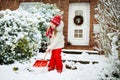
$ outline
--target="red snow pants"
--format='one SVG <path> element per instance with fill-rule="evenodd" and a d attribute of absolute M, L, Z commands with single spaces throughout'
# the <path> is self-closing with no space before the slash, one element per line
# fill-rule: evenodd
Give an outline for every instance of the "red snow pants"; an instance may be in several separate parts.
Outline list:
<path fill-rule="evenodd" d="M 62 49 L 60 48 L 58 49 L 54 49 L 52 50 L 52 54 L 49 62 L 48 67 L 55 68 L 57 69 L 55 70 L 61 70 L 62 72 L 63 66 L 61 57 L 61 53 Z"/>

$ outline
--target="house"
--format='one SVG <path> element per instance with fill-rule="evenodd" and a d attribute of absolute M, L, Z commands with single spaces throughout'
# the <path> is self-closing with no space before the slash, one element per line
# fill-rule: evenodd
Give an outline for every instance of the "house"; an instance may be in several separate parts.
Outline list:
<path fill-rule="evenodd" d="M 10 8 L 8 9 L 14 10 L 18 8 L 20 3 L 23 2 L 38 2 L 51 3 L 53 3 L 51 4 L 56 3 L 59 8 L 65 13 L 63 15 L 64 19 L 63 17 L 64 25 L 65 25 L 64 28 L 65 44 L 65 48 L 63 49 L 68 49 L 85 50 L 94 50 L 93 48 L 93 44 L 92 44 L 94 40 L 93 38 L 94 34 L 94 25 L 96 22 L 94 18 L 94 13 L 95 15 L 94 9 L 96 5 L 98 0 L 0 0 L 0 10 L 4 10 Z"/>

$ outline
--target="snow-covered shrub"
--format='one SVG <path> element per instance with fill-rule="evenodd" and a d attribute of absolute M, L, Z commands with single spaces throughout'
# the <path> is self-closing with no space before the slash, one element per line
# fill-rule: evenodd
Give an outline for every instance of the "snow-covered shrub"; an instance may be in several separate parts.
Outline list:
<path fill-rule="evenodd" d="M 116 40 L 113 39 L 115 38 L 112 38 L 120 35 L 120 4 L 119 6 L 120 0 L 99 0 L 99 3 L 95 9 L 96 12 L 95 17 L 98 22 L 99 26 L 100 24 L 100 29 L 101 29 L 99 34 L 98 35 L 97 42 L 98 40 L 98 46 L 99 44 L 101 48 L 100 49 L 101 51 L 102 49 L 107 57 L 110 53 L 111 55 L 113 54 L 118 55 L 118 53 L 119 52 L 115 53 L 112 51 L 113 49 L 115 45 L 117 46 L 119 45 L 114 44 L 114 46 L 113 45 L 112 43 L 115 41 L 117 42 L 118 40 L 119 42 L 119 38 L 116 38 Z M 115 50 L 119 51 L 117 50 L 120 50 L 116 48 L 116 49 L 113 50 Z M 113 34 L 112 35 L 112 36 L 109 35 Z"/>
<path fill-rule="evenodd" d="M 24 38 L 18 40 L 15 46 L 14 51 L 16 54 L 14 55 L 13 56 L 14 59 L 19 61 L 22 60 L 26 60 L 33 56 L 32 51 L 32 47 L 30 47 L 29 43 L 31 42 L 29 41 L 28 40 L 25 36 Z"/>
<path fill-rule="evenodd" d="M 118 56 L 120 60 L 120 33 L 117 37 L 118 42 L 117 40 L 116 43 L 115 43 L 117 47 L 118 52 Z"/>
<path fill-rule="evenodd" d="M 0 11 L 0 64 L 9 64 L 14 63 L 15 60 L 19 61 L 23 60 L 27 60 L 28 59 L 33 55 L 34 55 L 36 51 L 39 51 L 40 46 L 41 48 L 41 43 L 47 42 L 47 38 L 45 37 L 45 33 L 46 29 L 49 24 L 51 18 L 58 13 L 61 13 L 59 9 L 52 4 L 46 4 L 40 3 L 40 4 L 34 7 L 32 7 L 26 10 L 23 10 L 20 6 L 19 9 L 13 11 L 9 10 L 10 9 Z"/>
<path fill-rule="evenodd" d="M 45 4 L 41 2 L 40 3 L 36 2 L 38 3 L 33 3 L 33 5 L 31 5 L 34 7 L 29 6 L 31 7 L 28 7 L 28 5 L 25 5 L 21 4 L 20 8 L 24 9 L 24 10 L 28 11 L 28 12 L 33 14 L 37 16 L 36 17 L 40 18 L 39 23 L 39 28 L 38 28 L 41 32 L 42 39 L 41 40 L 41 46 L 45 45 L 43 46 L 45 47 L 41 47 L 40 50 L 42 52 L 44 52 L 47 46 L 46 46 L 48 42 L 48 38 L 46 38 L 45 33 L 46 29 L 49 25 L 49 23 L 52 17 L 56 15 L 57 14 L 63 14 L 63 12 L 55 5 L 57 4 L 48 4 L 50 3 Z M 27 6 L 27 10 L 26 8 Z"/>
<path fill-rule="evenodd" d="M 110 59 L 106 61 L 101 65 L 104 65 L 103 69 L 102 67 L 100 71 L 101 73 L 99 75 L 100 80 L 119 80 L 120 78 L 120 62 L 118 60 L 114 61 Z"/>
<path fill-rule="evenodd" d="M 28 37 L 27 39 L 29 42 L 29 46 L 31 50 L 27 50 L 29 51 L 27 52 L 32 51 L 31 53 L 33 54 L 33 51 L 39 48 L 41 46 L 39 46 L 41 41 L 40 38 L 41 40 L 41 35 L 39 30 L 38 29 L 39 25 L 38 27 L 39 20 L 35 17 L 36 16 L 23 10 L 16 10 L 14 11 L 6 10 L 4 11 L 0 11 L 0 15 L 3 15 L 0 18 L 0 60 L 1 60 L 0 64 L 6 64 L 13 63 L 17 57 L 19 55 L 20 56 L 24 54 L 25 52 L 23 51 L 22 50 L 20 54 L 17 53 L 19 52 L 13 50 L 16 48 L 18 41 L 24 38 L 24 36 Z M 27 55 L 26 57 L 28 57 Z M 34 37 L 35 36 L 37 37 Z M 35 46 L 37 47 L 34 47 Z"/>

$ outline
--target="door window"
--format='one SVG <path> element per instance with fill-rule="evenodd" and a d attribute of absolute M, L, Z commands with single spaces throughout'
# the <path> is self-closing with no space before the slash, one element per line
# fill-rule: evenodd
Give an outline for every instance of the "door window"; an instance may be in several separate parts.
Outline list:
<path fill-rule="evenodd" d="M 83 38 L 83 30 L 77 29 L 75 29 L 74 32 L 74 38 Z"/>

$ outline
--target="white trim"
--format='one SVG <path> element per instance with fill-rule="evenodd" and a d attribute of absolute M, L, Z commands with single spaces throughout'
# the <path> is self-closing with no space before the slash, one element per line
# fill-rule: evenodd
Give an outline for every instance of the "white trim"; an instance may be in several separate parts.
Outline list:
<path fill-rule="evenodd" d="M 85 46 L 89 46 L 89 38 L 90 34 L 89 36 L 90 30 L 90 3 L 71 3 L 69 6 L 69 10 L 68 25 L 68 42 L 69 42 L 73 45 L 77 45 L 80 46 L 78 45 Z M 72 20 L 73 20 L 74 16 L 75 16 L 74 12 L 76 11 L 74 10 L 82 10 L 83 11 L 84 21 L 82 25 L 78 26 L 75 25 Z M 83 30 L 83 38 L 75 38 L 74 35 L 74 30 L 77 29 Z"/>
<path fill-rule="evenodd" d="M 98 51 L 88 50 L 79 50 L 71 49 L 73 50 L 69 49 L 62 49 L 62 51 L 66 51 L 75 52 L 83 52 L 94 53 L 98 53 Z"/>

